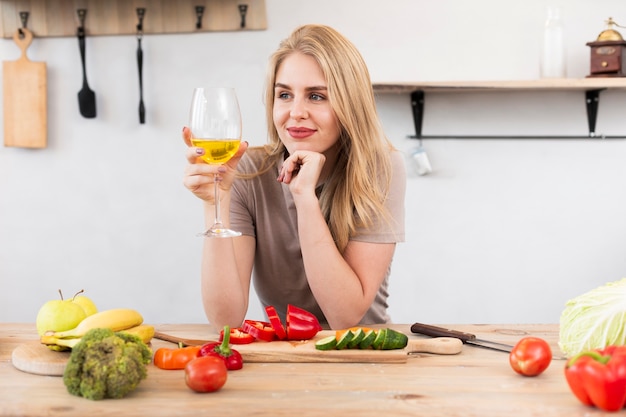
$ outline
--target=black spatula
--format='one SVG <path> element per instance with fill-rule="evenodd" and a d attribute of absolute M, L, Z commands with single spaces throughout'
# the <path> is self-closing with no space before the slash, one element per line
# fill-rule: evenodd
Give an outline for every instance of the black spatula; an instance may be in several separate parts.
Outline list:
<path fill-rule="evenodd" d="M 95 92 L 90 89 L 87 80 L 85 62 L 85 31 L 83 25 L 81 24 L 77 31 L 79 46 L 81 56 L 83 75 L 83 84 L 82 88 L 78 93 L 79 109 L 82 116 L 86 118 L 96 118 L 96 101 Z M 81 16 L 80 12 L 84 12 L 83 10 L 79 10 L 79 16 L 84 20 L 84 15 Z"/>

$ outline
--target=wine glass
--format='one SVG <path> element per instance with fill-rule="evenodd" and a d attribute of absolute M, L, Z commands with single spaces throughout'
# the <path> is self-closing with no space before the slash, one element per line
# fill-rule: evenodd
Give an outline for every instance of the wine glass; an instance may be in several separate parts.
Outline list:
<path fill-rule="evenodd" d="M 199 87 L 194 89 L 190 111 L 189 127 L 191 132 L 191 145 L 204 149 L 205 153 L 200 157 L 203 161 L 209 164 L 219 165 L 228 162 L 237 151 L 240 144 L 242 128 L 241 116 L 236 93 L 233 88 L 219 87 Z M 220 213 L 220 205 L 218 179 L 217 173 L 214 189 L 215 209 L 215 220 L 213 225 L 205 232 L 199 235 L 209 237 L 228 237 L 241 236 L 240 232 L 228 229 L 222 223 Z"/>

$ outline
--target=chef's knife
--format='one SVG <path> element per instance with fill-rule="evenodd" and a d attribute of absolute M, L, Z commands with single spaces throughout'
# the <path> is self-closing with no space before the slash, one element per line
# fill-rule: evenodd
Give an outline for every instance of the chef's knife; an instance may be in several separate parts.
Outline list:
<path fill-rule="evenodd" d="M 460 339 L 463 343 L 499 351 L 510 353 L 514 346 L 486 340 L 479 339 L 473 334 L 444 328 L 436 326 L 419 323 L 414 323 L 411 327 L 411 331 L 417 334 L 421 334 L 433 337 L 452 337 Z"/>
<path fill-rule="evenodd" d="M 170 335 L 156 331 L 153 337 L 160 340 L 167 341 L 172 343 L 181 344 L 183 347 L 188 346 L 201 346 L 207 343 L 218 342 L 211 340 L 206 340 L 183 338 L 179 337 Z"/>

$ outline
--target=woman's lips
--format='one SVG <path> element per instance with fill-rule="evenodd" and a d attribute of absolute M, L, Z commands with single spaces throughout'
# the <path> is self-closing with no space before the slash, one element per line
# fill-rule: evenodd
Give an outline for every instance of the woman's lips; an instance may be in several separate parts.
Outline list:
<path fill-rule="evenodd" d="M 286 128 L 288 132 L 292 138 L 301 139 L 306 138 L 312 135 L 316 132 L 316 130 L 307 128 L 299 127 L 294 127 L 290 128 Z"/>

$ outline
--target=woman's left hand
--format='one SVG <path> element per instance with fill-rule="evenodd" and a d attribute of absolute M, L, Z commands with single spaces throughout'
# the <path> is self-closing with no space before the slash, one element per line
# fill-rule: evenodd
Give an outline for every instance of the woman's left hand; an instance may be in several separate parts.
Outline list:
<path fill-rule="evenodd" d="M 318 152 L 304 151 L 296 151 L 287 158 L 283 163 L 277 180 L 288 185 L 293 194 L 299 194 L 308 190 L 314 191 L 317 186 L 320 175 L 326 159 L 324 155 Z"/>

